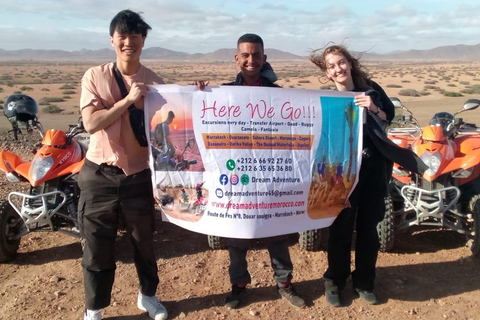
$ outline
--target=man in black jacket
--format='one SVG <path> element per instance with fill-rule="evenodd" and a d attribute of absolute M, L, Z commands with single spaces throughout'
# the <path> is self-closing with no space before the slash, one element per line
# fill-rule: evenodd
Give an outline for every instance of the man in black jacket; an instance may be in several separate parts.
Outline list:
<path fill-rule="evenodd" d="M 266 61 L 267 57 L 264 53 L 264 48 L 263 41 L 257 34 L 245 34 L 238 39 L 237 44 L 237 53 L 235 56 L 235 60 L 241 71 L 237 76 L 235 81 L 223 85 L 253 86 L 280 87 L 273 82 L 276 81 L 276 76 L 271 67 Z M 288 247 L 284 236 L 266 238 L 265 242 L 270 255 L 272 267 L 274 271 L 274 277 L 277 283 L 277 292 L 281 297 L 286 299 L 293 305 L 297 307 L 302 307 L 306 305 L 304 299 L 298 296 L 291 282 L 293 266 L 291 260 Z M 239 239 L 229 238 L 228 243 L 230 260 L 229 273 L 232 289 L 231 293 L 225 298 L 225 306 L 233 309 L 239 306 L 241 297 L 245 294 L 247 284 L 251 282 L 251 277 L 248 271 L 246 256 L 251 241 L 248 239 Z"/>

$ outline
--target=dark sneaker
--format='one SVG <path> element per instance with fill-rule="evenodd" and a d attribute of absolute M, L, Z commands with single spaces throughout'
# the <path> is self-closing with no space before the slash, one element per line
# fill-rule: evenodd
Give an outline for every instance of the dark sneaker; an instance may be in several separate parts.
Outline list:
<path fill-rule="evenodd" d="M 284 298 L 294 306 L 300 308 L 305 306 L 305 302 L 304 299 L 297 294 L 295 289 L 293 285 L 289 283 L 289 285 L 285 287 L 281 286 L 277 286 L 278 290 L 278 294 L 279 294 L 281 298 Z"/>
<path fill-rule="evenodd" d="M 340 295 L 340 291 L 337 285 L 334 284 L 332 280 L 328 279 L 324 279 L 325 290 L 325 294 L 328 305 L 329 304 L 335 307 L 340 307 L 341 305 Z"/>
<path fill-rule="evenodd" d="M 237 286 L 239 285 L 234 284 L 233 286 L 232 284 L 232 290 L 230 294 L 226 297 L 225 301 L 225 305 L 227 308 L 234 309 L 238 308 L 242 296 L 245 294 L 246 290 L 246 286 L 242 287 Z"/>
<path fill-rule="evenodd" d="M 371 291 L 356 289 L 355 288 L 355 292 L 358 293 L 359 297 L 363 300 L 369 304 L 374 305 L 378 303 L 378 300 L 376 294 Z"/>

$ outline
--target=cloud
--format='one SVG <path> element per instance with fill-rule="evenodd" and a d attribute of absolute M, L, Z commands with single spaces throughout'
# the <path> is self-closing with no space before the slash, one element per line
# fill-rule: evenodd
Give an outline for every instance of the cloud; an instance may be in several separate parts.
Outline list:
<path fill-rule="evenodd" d="M 342 43 L 348 40 L 351 49 L 359 51 L 370 50 L 381 52 L 414 49 L 428 49 L 436 46 L 461 43 L 468 44 L 478 44 L 478 30 L 480 26 L 480 4 L 452 4 L 444 0 L 422 2 L 410 0 L 392 2 L 370 1 L 366 3 L 347 0 L 335 5 L 319 1 L 298 0 L 294 1 L 276 0 L 274 4 L 266 1 L 246 0 L 239 2 L 212 0 L 203 2 L 183 0 L 170 1 L 162 0 L 148 0 L 140 2 L 136 0 L 119 1 L 101 0 L 38 0 L 34 1 L 20 0 L 5 0 L 0 15 L 3 49 L 35 48 L 71 50 L 109 48 L 108 26 L 112 17 L 119 11 L 126 8 L 142 12 L 145 19 L 153 28 L 146 42 L 147 47 L 163 47 L 171 50 L 206 53 L 222 48 L 233 48 L 239 35 L 248 32 L 258 33 L 264 40 L 267 48 L 274 48 L 302 55 L 311 49 L 320 47 L 331 41 Z"/>

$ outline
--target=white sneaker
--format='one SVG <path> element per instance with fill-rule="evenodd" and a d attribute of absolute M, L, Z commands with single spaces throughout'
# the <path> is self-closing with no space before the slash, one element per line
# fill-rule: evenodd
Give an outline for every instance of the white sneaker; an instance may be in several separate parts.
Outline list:
<path fill-rule="evenodd" d="M 160 303 L 156 296 L 147 296 L 140 293 L 138 295 L 137 304 L 138 308 L 143 311 L 147 311 L 149 315 L 152 319 L 159 320 L 163 320 L 167 319 L 168 315 L 166 308 Z"/>
<path fill-rule="evenodd" d="M 102 314 L 100 310 L 89 310 L 87 309 L 84 316 L 84 320 L 101 320 L 102 318 Z"/>

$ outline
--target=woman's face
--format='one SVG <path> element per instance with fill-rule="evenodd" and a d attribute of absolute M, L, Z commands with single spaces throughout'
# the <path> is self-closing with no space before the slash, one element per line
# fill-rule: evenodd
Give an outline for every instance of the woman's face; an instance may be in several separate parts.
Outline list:
<path fill-rule="evenodd" d="M 333 52 L 335 53 L 330 53 L 326 55 L 325 59 L 326 71 L 326 75 L 332 80 L 336 83 L 344 85 L 348 84 L 352 82 L 351 70 L 352 66 L 343 54 L 338 52 Z"/>

